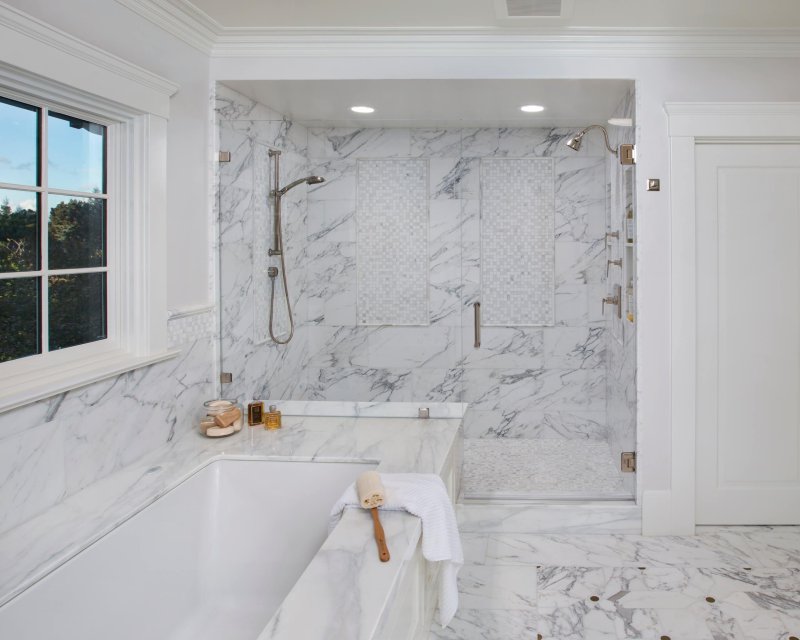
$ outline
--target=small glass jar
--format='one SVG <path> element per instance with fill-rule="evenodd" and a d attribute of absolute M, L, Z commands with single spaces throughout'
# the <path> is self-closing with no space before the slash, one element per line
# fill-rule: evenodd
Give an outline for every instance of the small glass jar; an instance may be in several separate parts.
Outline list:
<path fill-rule="evenodd" d="M 242 428 L 244 421 L 242 409 L 236 402 L 224 399 L 217 399 L 203 402 L 203 415 L 200 421 L 200 432 L 209 437 L 223 437 L 239 432 Z"/>

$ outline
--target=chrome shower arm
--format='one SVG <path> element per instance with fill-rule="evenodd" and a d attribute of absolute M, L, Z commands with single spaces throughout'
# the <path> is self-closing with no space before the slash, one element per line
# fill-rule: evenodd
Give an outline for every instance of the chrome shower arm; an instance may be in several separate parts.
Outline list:
<path fill-rule="evenodd" d="M 616 156 L 618 155 L 618 151 L 611 147 L 608 135 L 606 128 L 601 125 L 590 125 L 584 129 L 579 135 L 581 138 L 589 131 L 596 128 L 601 130 L 603 134 L 604 138 L 605 144 L 609 152 Z"/>

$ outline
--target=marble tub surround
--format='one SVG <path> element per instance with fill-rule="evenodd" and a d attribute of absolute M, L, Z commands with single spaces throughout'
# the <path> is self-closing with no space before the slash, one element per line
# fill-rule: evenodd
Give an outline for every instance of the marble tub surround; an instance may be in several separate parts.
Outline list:
<path fill-rule="evenodd" d="M 193 313 L 169 322 L 173 348 L 180 349 L 180 354 L 175 358 L 85 386 L 0 414 L 0 535 L 45 511 L 157 449 L 171 445 L 183 435 L 195 429 L 197 412 L 203 401 L 214 396 L 213 369 L 215 347 L 212 334 L 213 322 L 207 310 L 198 315 Z M 171 329 L 175 322 L 183 326 Z"/>
<path fill-rule="evenodd" d="M 800 527 L 700 527 L 696 537 L 644 537 L 633 535 L 551 535 L 487 533 L 463 534 L 466 560 L 459 587 L 463 605 L 450 628 L 443 630 L 433 625 L 429 638 L 455 640 L 518 638 L 541 638 L 545 640 L 620 640 L 670 637 L 675 640 L 785 640 L 800 633 L 800 555 Z"/>
<path fill-rule="evenodd" d="M 444 473 L 458 456 L 460 418 L 449 418 L 305 417 L 285 416 L 283 429 L 273 432 L 258 428 L 246 429 L 231 438 L 212 440 L 191 432 L 91 486 L 0 537 L 0 599 L 3 603 L 80 551 L 209 462 L 222 456 L 257 460 L 368 461 L 378 463 L 377 471 L 398 472 Z M 306 637 L 370 637 L 399 578 L 404 557 L 410 557 L 420 536 L 419 520 L 400 512 L 381 519 L 396 563 L 381 572 L 375 568 L 380 564 L 374 551 L 369 513 L 348 512 L 278 613 L 263 637 L 289 638 Z M 369 588 L 342 590 L 343 579 L 354 585 L 369 584 Z M 308 602 L 315 602 L 315 616 L 308 617 Z M 345 595 L 350 606 L 344 607 L 340 601 Z"/>

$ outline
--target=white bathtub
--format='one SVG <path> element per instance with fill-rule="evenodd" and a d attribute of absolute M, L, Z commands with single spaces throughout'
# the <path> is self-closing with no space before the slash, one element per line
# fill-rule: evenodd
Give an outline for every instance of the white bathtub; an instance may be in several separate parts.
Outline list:
<path fill-rule="evenodd" d="M 213 461 L 87 549 L 0 608 L 0 638 L 12 640 L 144 640 L 256 639 L 327 537 L 328 510 L 350 482 L 374 464 L 239 460 L 226 459 Z"/>

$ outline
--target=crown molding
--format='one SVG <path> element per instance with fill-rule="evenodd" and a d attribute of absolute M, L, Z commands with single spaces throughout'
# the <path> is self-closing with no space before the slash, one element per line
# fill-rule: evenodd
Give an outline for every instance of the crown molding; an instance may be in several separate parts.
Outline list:
<path fill-rule="evenodd" d="M 520 28 L 516 27 L 456 28 L 263 28 L 225 27 L 187 0 L 115 0 L 191 45 L 215 58 L 260 57 L 313 57 L 335 55 L 344 57 L 371 56 L 509 56 L 554 55 L 565 57 L 626 57 L 792 58 L 800 57 L 800 28 L 776 29 L 638 28 L 616 29 L 581 27 Z"/>
<path fill-rule="evenodd" d="M 26 87 L 35 91 L 46 88 L 52 96 L 68 95 L 72 101 L 81 101 L 72 89 L 78 89 L 91 95 L 90 111 L 101 111 L 111 104 L 122 105 L 141 112 L 168 117 L 170 99 L 180 87 L 175 83 L 79 39 L 0 1 L 0 79 L 10 87 Z"/>
<path fill-rule="evenodd" d="M 645 29 L 621 30 L 567 28 L 536 31 L 498 28 L 486 29 L 422 30 L 268 30 L 227 28 L 219 35 L 212 56 L 219 58 L 242 57 L 315 57 L 323 55 L 334 55 L 346 57 L 371 56 L 504 56 L 557 55 L 563 57 L 667 57 L 676 58 L 699 57 L 745 58 L 784 57 L 800 57 L 800 30 L 668 30 Z"/>
<path fill-rule="evenodd" d="M 116 0 L 117 2 L 203 53 L 211 55 L 218 37 L 224 30 L 223 26 L 205 13 L 186 0 Z"/>

